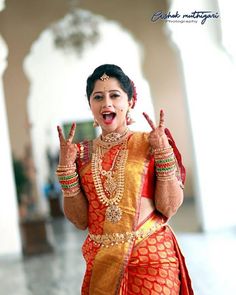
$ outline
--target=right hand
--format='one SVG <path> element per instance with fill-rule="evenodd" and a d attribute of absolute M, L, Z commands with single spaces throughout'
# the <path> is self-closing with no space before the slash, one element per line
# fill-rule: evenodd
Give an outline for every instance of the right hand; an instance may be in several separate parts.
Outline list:
<path fill-rule="evenodd" d="M 76 125 L 77 124 L 73 123 L 70 130 L 69 135 L 67 139 L 65 139 L 61 128 L 62 127 L 58 126 L 57 127 L 60 143 L 60 148 L 59 165 L 72 165 L 75 163 L 77 156 L 78 149 L 76 144 L 72 143 L 75 133 Z"/>

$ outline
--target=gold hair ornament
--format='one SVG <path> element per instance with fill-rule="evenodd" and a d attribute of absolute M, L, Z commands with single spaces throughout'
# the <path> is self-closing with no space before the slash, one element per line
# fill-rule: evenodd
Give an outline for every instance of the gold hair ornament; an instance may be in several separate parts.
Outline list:
<path fill-rule="evenodd" d="M 110 77 L 105 73 L 100 77 L 100 80 L 104 81 L 109 80 Z"/>

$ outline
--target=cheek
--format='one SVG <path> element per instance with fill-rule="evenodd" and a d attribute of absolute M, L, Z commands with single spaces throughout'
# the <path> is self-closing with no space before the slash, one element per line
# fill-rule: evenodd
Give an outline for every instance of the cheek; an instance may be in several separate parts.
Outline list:
<path fill-rule="evenodd" d="M 99 108 L 95 105 L 97 104 L 91 103 L 90 104 L 90 108 L 93 114 L 96 114 L 98 109 Z"/>
<path fill-rule="evenodd" d="M 116 106 L 117 109 L 122 113 L 126 114 L 128 110 L 129 106 L 127 101 L 120 101 Z"/>

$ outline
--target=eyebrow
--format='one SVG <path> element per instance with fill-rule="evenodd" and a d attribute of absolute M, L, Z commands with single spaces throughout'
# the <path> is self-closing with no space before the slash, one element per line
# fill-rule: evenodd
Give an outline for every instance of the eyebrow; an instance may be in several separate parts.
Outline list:
<path fill-rule="evenodd" d="M 117 89 L 113 90 L 109 90 L 108 92 L 110 93 L 111 92 L 117 92 L 122 93 L 118 90 Z M 104 93 L 106 91 L 97 91 L 92 94 L 92 95 L 100 93 Z"/>

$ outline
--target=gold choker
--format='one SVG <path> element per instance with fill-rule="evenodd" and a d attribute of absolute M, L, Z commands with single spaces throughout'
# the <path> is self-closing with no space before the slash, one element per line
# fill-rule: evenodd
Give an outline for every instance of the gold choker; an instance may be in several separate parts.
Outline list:
<path fill-rule="evenodd" d="M 102 136 L 100 137 L 103 142 L 110 143 L 115 143 L 119 141 L 128 133 L 129 129 L 127 127 L 126 129 L 123 133 L 119 133 L 113 132 L 108 134 L 104 136 L 100 135 Z"/>

